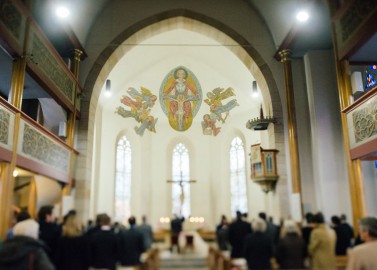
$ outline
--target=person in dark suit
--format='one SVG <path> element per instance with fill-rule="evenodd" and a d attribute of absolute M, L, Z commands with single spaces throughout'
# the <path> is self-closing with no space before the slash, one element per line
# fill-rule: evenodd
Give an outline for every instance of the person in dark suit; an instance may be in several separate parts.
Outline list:
<path fill-rule="evenodd" d="M 136 224 L 136 220 L 134 216 L 131 216 L 128 220 L 130 227 L 129 229 L 124 231 L 120 232 L 120 261 L 122 266 L 137 266 L 141 264 L 140 258 L 141 254 L 145 251 L 144 239 L 142 233 L 137 229 Z"/>
<path fill-rule="evenodd" d="M 106 214 L 100 214 L 97 219 L 100 227 L 96 230 L 92 231 L 88 236 L 88 246 L 89 266 L 96 268 L 103 268 L 111 270 L 115 270 L 116 266 L 119 256 L 119 242 L 117 236 L 110 227 L 111 221 L 110 217 Z"/>
<path fill-rule="evenodd" d="M 242 219 L 242 215 L 240 211 L 236 211 L 236 220 L 232 222 L 229 226 L 229 242 L 232 248 L 231 253 L 231 258 L 243 258 L 244 242 L 247 234 L 248 234 L 252 233 L 251 224 L 247 222 Z"/>
<path fill-rule="evenodd" d="M 53 213 L 53 209 L 54 207 L 50 205 L 46 205 L 48 206 L 42 206 L 39 211 L 38 213 L 39 227 L 39 239 L 43 241 L 48 247 L 50 251 L 48 255 L 49 255 L 50 259 L 53 259 L 55 254 L 56 248 L 56 246 L 61 235 L 61 227 L 56 224 L 55 222 L 55 218 Z"/>
<path fill-rule="evenodd" d="M 245 243 L 243 254 L 247 262 L 249 270 L 256 269 L 271 269 L 271 265 L 270 260 L 273 255 L 273 243 L 270 237 L 266 232 L 267 226 L 266 222 L 260 218 L 256 218 L 252 223 L 252 227 L 253 233 L 248 234 L 246 238 Z"/>
<path fill-rule="evenodd" d="M 350 234 L 347 227 L 343 226 L 342 222 L 341 224 L 341 219 L 337 216 L 333 216 L 331 217 L 332 227 L 336 233 L 336 255 L 345 255 L 347 254 L 347 250 L 351 247 L 351 242 L 353 235 Z"/>

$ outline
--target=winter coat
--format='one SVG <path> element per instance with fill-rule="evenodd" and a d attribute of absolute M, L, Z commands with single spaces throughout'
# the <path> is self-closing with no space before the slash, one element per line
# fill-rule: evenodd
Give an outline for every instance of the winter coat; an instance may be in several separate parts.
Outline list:
<path fill-rule="evenodd" d="M 30 237 L 24 236 L 15 236 L 10 239 L 5 241 L 0 251 L 0 270 L 55 270 L 55 268 L 49 259 L 46 253 L 48 249 L 44 243 Z"/>

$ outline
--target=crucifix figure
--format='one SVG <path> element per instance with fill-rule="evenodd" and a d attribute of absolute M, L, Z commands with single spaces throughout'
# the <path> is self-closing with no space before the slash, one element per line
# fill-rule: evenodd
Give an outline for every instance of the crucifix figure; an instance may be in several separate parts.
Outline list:
<path fill-rule="evenodd" d="M 180 177 L 179 179 L 171 180 L 167 180 L 168 183 L 177 184 L 179 185 L 181 190 L 180 197 L 180 214 L 182 214 L 182 210 L 184 201 L 185 199 L 184 188 L 184 184 L 196 183 L 196 180 L 185 179 L 185 178 L 182 171 L 180 171 Z"/>

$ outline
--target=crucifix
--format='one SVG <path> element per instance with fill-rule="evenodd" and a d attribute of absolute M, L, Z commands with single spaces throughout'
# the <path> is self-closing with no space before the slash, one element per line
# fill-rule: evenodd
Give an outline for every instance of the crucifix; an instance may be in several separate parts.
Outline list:
<path fill-rule="evenodd" d="M 181 170 L 180 174 L 180 178 L 179 179 L 171 180 L 167 180 L 167 183 L 177 184 L 179 185 L 181 190 L 180 197 L 180 214 L 182 214 L 182 211 L 183 203 L 185 199 L 184 188 L 184 184 L 196 183 L 196 180 L 185 179 L 184 175 L 183 177 L 183 173 Z"/>

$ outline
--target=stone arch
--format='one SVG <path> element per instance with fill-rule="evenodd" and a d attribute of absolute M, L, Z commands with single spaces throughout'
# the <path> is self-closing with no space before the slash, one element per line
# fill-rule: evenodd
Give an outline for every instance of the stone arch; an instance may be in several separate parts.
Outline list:
<path fill-rule="evenodd" d="M 90 118 L 95 116 L 101 90 L 109 73 L 116 64 L 132 47 L 130 46 L 120 46 L 123 42 L 127 42 L 131 44 L 137 44 L 152 36 L 169 30 L 182 28 L 203 34 L 215 40 L 221 44 L 231 44 L 236 45 L 229 48 L 249 70 L 257 81 L 262 93 L 264 102 L 264 108 L 266 112 L 272 112 L 274 116 L 280 119 L 279 123 L 274 126 L 270 131 L 270 135 L 280 142 L 276 147 L 284 157 L 284 139 L 282 106 L 277 85 L 274 79 L 271 69 L 255 48 L 241 35 L 233 29 L 219 21 L 205 15 L 183 9 L 177 9 L 164 12 L 147 18 L 136 23 L 122 32 L 114 39 L 109 44 L 100 54 L 94 63 L 86 79 L 84 86 L 86 98 L 83 101 L 82 110 L 84 114 L 87 114 L 80 123 L 79 130 L 85 133 L 87 142 L 83 148 L 86 152 L 86 156 L 85 165 L 80 165 L 86 168 L 86 174 L 83 180 L 87 180 L 91 179 L 91 172 L 92 162 L 91 158 L 93 154 L 91 147 L 93 141 L 94 127 L 94 120 Z M 280 170 L 280 180 L 286 184 L 286 169 Z M 285 163 L 282 159 L 279 163 L 285 167 Z"/>

